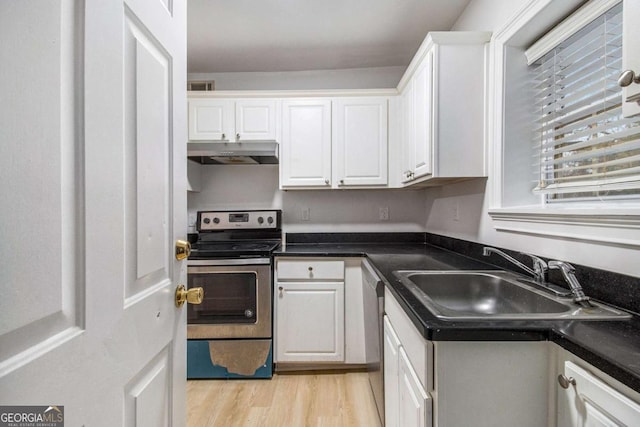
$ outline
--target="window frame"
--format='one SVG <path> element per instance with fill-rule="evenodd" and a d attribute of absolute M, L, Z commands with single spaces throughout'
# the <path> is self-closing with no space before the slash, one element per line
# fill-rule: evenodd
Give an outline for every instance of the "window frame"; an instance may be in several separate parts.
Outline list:
<path fill-rule="evenodd" d="M 546 204 L 543 195 L 521 194 L 525 187 L 517 188 L 510 175 L 516 168 L 510 159 L 515 156 L 509 152 L 520 149 L 530 150 L 530 138 L 520 140 L 509 136 L 508 110 L 506 106 L 509 95 L 508 84 L 513 84 L 515 72 L 510 70 L 522 65 L 511 66 L 511 58 L 521 53 L 525 64 L 524 51 L 538 38 L 584 4 L 582 0 L 555 2 L 551 0 L 532 0 L 502 28 L 494 33 L 491 44 L 490 69 L 491 77 L 488 103 L 489 111 L 493 112 L 488 124 L 490 141 L 487 152 L 490 175 L 489 189 L 491 196 L 488 212 L 497 231 L 526 235 L 559 238 L 598 244 L 640 248 L 640 202 L 596 204 L 589 202 L 571 202 Z M 607 0 L 601 3 L 604 11 L 623 0 Z M 527 168 L 526 180 L 531 183 Z M 596 9 L 592 19 L 598 16 Z"/>

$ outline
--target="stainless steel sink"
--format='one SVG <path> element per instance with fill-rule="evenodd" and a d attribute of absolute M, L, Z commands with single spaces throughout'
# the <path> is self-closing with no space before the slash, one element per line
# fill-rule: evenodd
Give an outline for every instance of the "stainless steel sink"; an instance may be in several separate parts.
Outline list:
<path fill-rule="evenodd" d="M 621 319 L 631 317 L 628 313 L 594 302 L 592 307 L 583 307 L 573 302 L 572 298 L 564 298 L 552 295 L 533 284 L 529 285 L 522 280 L 524 276 L 505 271 L 452 271 L 405 270 L 392 272 L 437 318 L 449 320 L 547 320 L 570 319 L 590 319 L 594 320 Z"/>

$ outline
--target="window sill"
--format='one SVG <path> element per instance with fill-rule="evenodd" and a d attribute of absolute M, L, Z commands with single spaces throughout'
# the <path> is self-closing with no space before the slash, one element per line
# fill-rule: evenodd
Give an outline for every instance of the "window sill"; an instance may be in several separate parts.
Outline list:
<path fill-rule="evenodd" d="M 488 210 L 493 222 L 494 228 L 499 231 L 556 238 L 622 247 L 640 248 L 640 208 L 617 208 L 613 209 L 595 208 L 558 208 L 519 207 L 515 208 L 498 208 Z"/>

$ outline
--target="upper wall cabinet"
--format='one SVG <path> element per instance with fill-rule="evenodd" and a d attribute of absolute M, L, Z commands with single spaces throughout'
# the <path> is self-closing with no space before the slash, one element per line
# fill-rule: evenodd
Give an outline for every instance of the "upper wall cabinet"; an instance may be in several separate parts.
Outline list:
<path fill-rule="evenodd" d="M 281 176 L 280 185 L 285 188 L 290 187 L 331 188 L 331 100 L 323 97 L 318 99 L 301 99 L 283 100 L 282 105 L 282 119 L 283 125 L 281 149 L 280 170 Z"/>
<path fill-rule="evenodd" d="M 468 178 L 486 176 L 484 156 L 485 134 L 484 122 L 487 86 L 487 61 L 488 43 L 491 34 L 486 32 L 430 32 L 398 85 L 401 95 L 402 157 L 400 164 L 400 181 L 406 185 L 419 183 L 425 186 L 436 185 Z"/>
<path fill-rule="evenodd" d="M 189 140 L 232 142 L 251 141 L 272 141 L 277 140 L 277 124 L 278 102 L 273 99 L 227 99 L 203 98 L 201 99 L 189 99 L 188 103 L 189 119 Z"/>
<path fill-rule="evenodd" d="M 339 187 L 379 185 L 383 186 L 387 184 L 387 177 L 388 163 L 387 159 L 388 141 L 388 99 L 384 97 L 363 97 L 359 98 L 336 98 L 333 112 L 334 160 L 336 175 L 334 180 Z"/>
<path fill-rule="evenodd" d="M 328 189 L 386 187 L 388 179 L 388 97 L 349 97 L 283 100 L 283 132 L 281 148 L 281 189 L 301 188 L 324 188 Z"/>

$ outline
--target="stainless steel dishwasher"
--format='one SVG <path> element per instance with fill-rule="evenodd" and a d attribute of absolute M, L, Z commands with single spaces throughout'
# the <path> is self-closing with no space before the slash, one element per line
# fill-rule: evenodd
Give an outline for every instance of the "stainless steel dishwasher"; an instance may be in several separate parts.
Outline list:
<path fill-rule="evenodd" d="M 364 259 L 362 271 L 364 287 L 363 292 L 365 336 L 365 352 L 369 381 L 374 397 L 379 417 L 383 426 L 384 424 L 384 406 L 383 339 L 384 285 L 368 261 Z"/>

